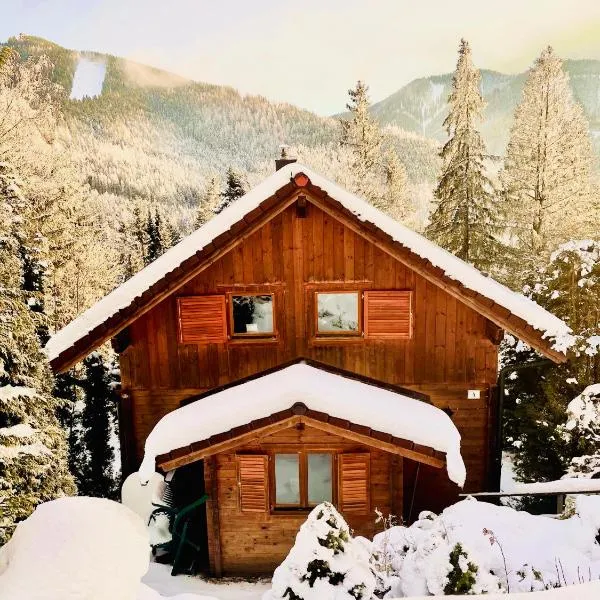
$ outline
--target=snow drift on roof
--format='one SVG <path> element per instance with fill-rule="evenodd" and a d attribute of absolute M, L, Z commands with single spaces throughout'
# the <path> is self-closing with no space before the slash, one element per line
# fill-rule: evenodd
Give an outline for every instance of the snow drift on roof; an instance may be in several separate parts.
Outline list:
<path fill-rule="evenodd" d="M 442 410 L 421 401 L 387 390 L 325 371 L 306 364 L 297 364 L 213 394 L 167 414 L 156 425 L 146 440 L 144 458 L 138 473 L 144 482 L 154 473 L 157 456 L 188 445 L 291 407 L 296 402 L 302 402 L 310 409 L 348 420 L 403 439 L 407 439 L 445 453 L 449 478 L 460 486 L 464 484 L 466 473 L 460 450 L 460 434 L 451 420 Z"/>
<path fill-rule="evenodd" d="M 53 335 L 45 346 L 49 359 L 53 360 L 87 334 L 122 309 L 128 306 L 144 292 L 187 259 L 207 246 L 214 238 L 225 232 L 261 203 L 289 183 L 291 177 L 300 172 L 305 173 L 311 181 L 363 221 L 370 221 L 405 247 L 443 270 L 446 275 L 472 290 L 492 300 L 526 322 L 539 331 L 546 337 L 554 339 L 554 348 L 563 353 L 572 343 L 571 330 L 565 323 L 529 299 L 507 288 L 377 209 L 364 200 L 350 193 L 299 163 L 292 163 L 276 172 L 249 192 L 94 305 L 65 327 Z"/>

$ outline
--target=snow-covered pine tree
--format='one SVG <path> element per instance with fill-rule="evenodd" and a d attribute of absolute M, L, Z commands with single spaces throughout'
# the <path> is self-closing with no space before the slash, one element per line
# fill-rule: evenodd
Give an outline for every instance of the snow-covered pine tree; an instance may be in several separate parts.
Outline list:
<path fill-rule="evenodd" d="M 293 547 L 283 562 L 273 573 L 272 588 L 265 596 L 265 600 L 320 600 L 326 598 L 334 598 L 338 600 L 366 600 L 372 598 L 376 583 L 376 579 L 370 564 L 370 550 L 358 540 L 352 537 L 348 526 L 342 517 L 330 503 L 326 502 L 314 508 L 300 528 Z"/>
<path fill-rule="evenodd" d="M 218 214 L 246 193 L 246 185 L 243 175 L 231 167 L 229 167 L 226 174 L 225 189 L 220 195 L 220 201 L 214 211 L 216 215 Z"/>
<path fill-rule="evenodd" d="M 145 256 L 145 264 L 148 265 L 164 253 L 164 245 L 162 237 L 162 221 L 158 210 L 154 210 L 154 214 L 149 210 L 148 212 L 145 231 L 147 239 L 147 252 Z"/>
<path fill-rule="evenodd" d="M 201 198 L 196 211 L 196 216 L 194 226 L 197 229 L 206 223 L 215 213 L 217 208 L 221 202 L 220 182 L 218 177 L 212 176 L 204 193 Z"/>
<path fill-rule="evenodd" d="M 350 113 L 349 119 L 340 119 L 342 130 L 340 141 L 340 145 L 349 149 L 352 153 L 353 158 L 352 165 L 353 190 L 378 207 L 384 208 L 384 203 L 381 192 L 382 166 L 382 147 L 383 137 L 379 125 L 371 115 L 369 111 L 370 105 L 368 94 L 368 86 L 359 80 L 355 88 L 348 90 L 350 100 L 346 107 Z"/>
<path fill-rule="evenodd" d="M 521 251 L 521 261 L 527 268 L 535 268 L 546 260 L 552 250 L 565 241 L 597 233 L 598 206 L 592 201 L 590 186 L 590 170 L 592 163 L 592 151 L 588 128 L 581 106 L 574 101 L 569 83 L 569 78 L 562 68 L 562 61 L 549 46 L 541 54 L 529 72 L 521 100 L 515 112 L 501 179 L 510 208 L 511 220 Z M 597 228 L 590 232 L 590 227 Z"/>
<path fill-rule="evenodd" d="M 75 487 L 68 469 L 66 440 L 56 415 L 60 401 L 52 396 L 52 375 L 45 356 L 41 350 L 32 313 L 25 301 L 26 295 L 22 290 L 23 268 L 18 252 L 19 242 L 15 232 L 22 220 L 17 210 L 24 204 L 16 174 L 5 162 L 0 167 L 0 290 L 0 545 L 10 537 L 17 522 L 27 517 L 39 503 L 67 494 L 75 493 Z"/>
<path fill-rule="evenodd" d="M 396 151 L 389 147 L 385 152 L 383 157 L 385 174 L 386 180 L 385 195 L 383 199 L 383 208 L 392 217 L 399 221 L 404 221 L 409 213 L 407 189 L 408 182 L 405 166 L 400 160 Z"/>
<path fill-rule="evenodd" d="M 501 258 L 506 252 L 505 245 L 499 240 L 503 232 L 500 204 L 494 193 L 492 184 L 486 173 L 486 149 L 481 135 L 477 128 L 481 120 L 485 104 L 480 91 L 480 71 L 473 66 L 471 50 L 467 41 L 463 39 L 460 43 L 457 66 L 453 77 L 452 88 L 448 101 L 450 109 L 444 123 L 449 138 L 440 153 L 443 162 L 442 171 L 435 193 L 435 206 L 425 233 L 431 239 L 449 251 L 486 272 L 495 264 L 502 264 Z"/>
<path fill-rule="evenodd" d="M 118 484 L 114 468 L 115 455 L 111 442 L 116 421 L 116 407 L 114 390 L 115 380 L 112 366 L 107 364 L 100 353 L 94 352 L 83 361 L 84 370 L 83 375 L 84 405 L 81 413 L 82 441 L 84 460 L 81 479 L 78 483 L 79 494 L 98 497 L 115 498 L 118 490 Z"/>
<path fill-rule="evenodd" d="M 561 365 L 551 365 L 548 361 L 538 366 L 506 374 L 505 416 L 506 449 L 514 451 L 514 460 L 517 476 L 524 481 L 554 480 L 560 478 L 565 472 L 572 458 L 581 452 L 561 434 L 569 402 L 588 386 L 600 382 L 600 312 L 598 308 L 600 293 L 600 241 L 583 240 L 565 243 L 552 253 L 549 263 L 539 271 L 525 291 L 530 298 L 565 321 L 573 330 L 570 360 Z M 514 340 L 510 340 L 503 353 L 503 364 L 510 366 L 540 359 L 535 353 Z"/>

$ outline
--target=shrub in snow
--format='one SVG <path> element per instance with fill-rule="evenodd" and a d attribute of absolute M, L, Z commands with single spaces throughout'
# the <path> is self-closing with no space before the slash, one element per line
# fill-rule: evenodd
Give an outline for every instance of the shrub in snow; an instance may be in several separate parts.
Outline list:
<path fill-rule="evenodd" d="M 55 600 L 59 599 L 80 600 L 127 600 L 136 598 L 141 577 L 148 568 L 149 556 L 148 537 L 143 522 L 125 506 L 109 500 L 83 497 L 60 499 L 40 505 L 28 519 L 19 524 L 11 540 L 0 549 L 0 600 Z"/>
<path fill-rule="evenodd" d="M 370 554 L 370 544 L 365 540 L 352 537 L 347 524 L 342 517 L 330 503 L 325 502 L 316 507 L 310 514 L 298 532 L 295 543 L 283 563 L 275 570 L 272 581 L 272 589 L 263 596 L 263 600 L 366 600 L 372 598 L 375 588 L 375 577 L 369 564 Z"/>
<path fill-rule="evenodd" d="M 439 516 L 423 512 L 411 527 L 394 527 L 387 533 L 392 569 L 388 579 L 390 589 L 385 597 L 390 598 L 406 596 L 538 591 L 561 585 L 569 585 L 600 578 L 600 547 L 596 539 L 600 522 L 600 498 L 595 496 L 579 496 L 576 501 L 573 516 L 563 520 L 531 515 L 527 513 L 470 499 L 462 501 L 448 508 Z M 383 542 L 384 533 L 374 536 L 373 553 L 380 551 Z"/>

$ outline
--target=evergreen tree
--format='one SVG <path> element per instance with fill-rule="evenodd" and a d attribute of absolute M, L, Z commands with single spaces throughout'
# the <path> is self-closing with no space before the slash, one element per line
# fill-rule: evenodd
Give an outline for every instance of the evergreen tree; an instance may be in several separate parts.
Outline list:
<path fill-rule="evenodd" d="M 52 375 L 45 356 L 41 350 L 32 313 L 26 303 L 26 295 L 23 291 L 23 267 L 19 254 L 18 229 L 22 220 L 19 210 L 24 204 L 17 177 L 6 163 L 1 163 L 0 168 L 0 291 L 0 545 L 9 538 L 17 522 L 27 517 L 38 503 L 75 492 L 74 483 L 68 471 L 66 441 L 56 415 L 60 401 L 52 396 Z"/>
<path fill-rule="evenodd" d="M 551 250 L 561 243 L 577 236 L 588 235 L 598 217 L 597 206 L 593 205 L 590 193 L 590 168 L 592 161 L 592 153 L 587 124 L 581 108 L 573 99 L 567 74 L 563 71 L 561 59 L 549 47 L 542 52 L 529 72 L 521 101 L 516 110 L 507 150 L 504 169 L 501 176 L 523 260 L 528 268 L 535 267 L 547 258 Z"/>
<path fill-rule="evenodd" d="M 218 177 L 213 176 L 210 180 L 205 192 L 201 198 L 196 213 L 196 217 L 194 225 L 196 229 L 205 224 L 215 213 L 221 201 L 220 184 Z"/>
<path fill-rule="evenodd" d="M 245 188 L 245 183 L 242 175 L 231 167 L 229 167 L 226 174 L 226 186 L 224 191 L 220 195 L 221 200 L 214 212 L 217 214 L 221 212 L 235 201 L 246 193 Z"/>
<path fill-rule="evenodd" d="M 341 120 L 342 132 L 340 141 L 341 147 L 347 147 L 352 153 L 353 189 L 376 206 L 382 206 L 382 200 L 380 190 L 380 185 L 382 162 L 382 146 L 383 138 L 378 123 L 374 120 L 369 111 L 370 105 L 368 94 L 368 87 L 362 81 L 358 81 L 356 87 L 348 91 L 351 101 L 345 106 L 350 112 L 350 118 Z"/>
<path fill-rule="evenodd" d="M 164 250 L 164 245 L 162 237 L 162 221 L 159 212 L 155 211 L 153 215 L 151 211 L 148 212 L 146 227 L 147 245 L 147 252 L 145 258 L 145 265 L 149 264 L 163 254 Z"/>
<path fill-rule="evenodd" d="M 476 125 L 481 121 L 484 103 L 480 90 L 480 74 L 473 64 L 469 44 L 463 39 L 460 44 L 457 67 L 453 77 L 452 90 L 448 99 L 450 110 L 444 122 L 449 138 L 444 145 L 440 154 L 443 162 L 442 172 L 435 193 L 436 204 L 426 231 L 428 237 L 462 259 L 473 264 L 479 269 L 488 270 L 504 253 L 504 247 L 498 238 L 502 231 L 499 205 L 494 195 L 492 185 L 486 173 L 485 166 L 486 153 L 485 145 Z"/>
<path fill-rule="evenodd" d="M 600 380 L 600 310 L 597 303 L 600 292 L 600 242 L 585 240 L 569 242 L 560 247 L 553 253 L 547 266 L 540 270 L 525 289 L 530 298 L 565 321 L 573 329 L 571 356 L 565 364 L 554 365 L 547 361 L 539 362 L 539 356 L 522 344 L 510 338 L 503 354 L 503 363 L 508 366 L 536 361 L 536 366 L 523 370 L 509 371 L 506 379 L 505 420 L 506 449 L 514 451 L 515 470 L 519 479 L 526 481 L 555 480 L 565 473 L 573 457 L 581 453 L 581 448 L 567 442 L 561 432 L 569 402 L 586 387 Z"/>
<path fill-rule="evenodd" d="M 407 177 L 406 170 L 403 164 L 400 160 L 396 151 L 392 149 L 388 149 L 385 153 L 384 158 L 384 165 L 386 180 L 386 187 L 384 201 L 384 210 L 394 218 L 399 221 L 405 220 L 409 212 L 407 193 Z"/>
<path fill-rule="evenodd" d="M 102 357 L 98 352 L 94 352 L 83 361 L 84 369 L 84 404 L 81 415 L 81 421 L 82 433 L 81 440 L 85 458 L 82 470 L 82 477 L 78 484 L 80 494 L 98 497 L 116 498 L 117 490 L 117 481 L 114 470 L 114 463 L 115 455 L 111 443 L 116 417 L 116 407 L 114 391 L 115 380 L 110 367 L 106 365 Z"/>

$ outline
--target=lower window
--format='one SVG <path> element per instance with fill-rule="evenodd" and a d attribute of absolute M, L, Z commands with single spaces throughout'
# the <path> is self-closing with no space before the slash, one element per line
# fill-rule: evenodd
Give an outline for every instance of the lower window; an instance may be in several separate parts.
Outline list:
<path fill-rule="evenodd" d="M 314 452 L 300 452 L 296 453 L 278 453 L 274 455 L 274 502 L 275 508 L 309 509 L 325 501 L 333 502 L 333 457 L 332 453 Z"/>

